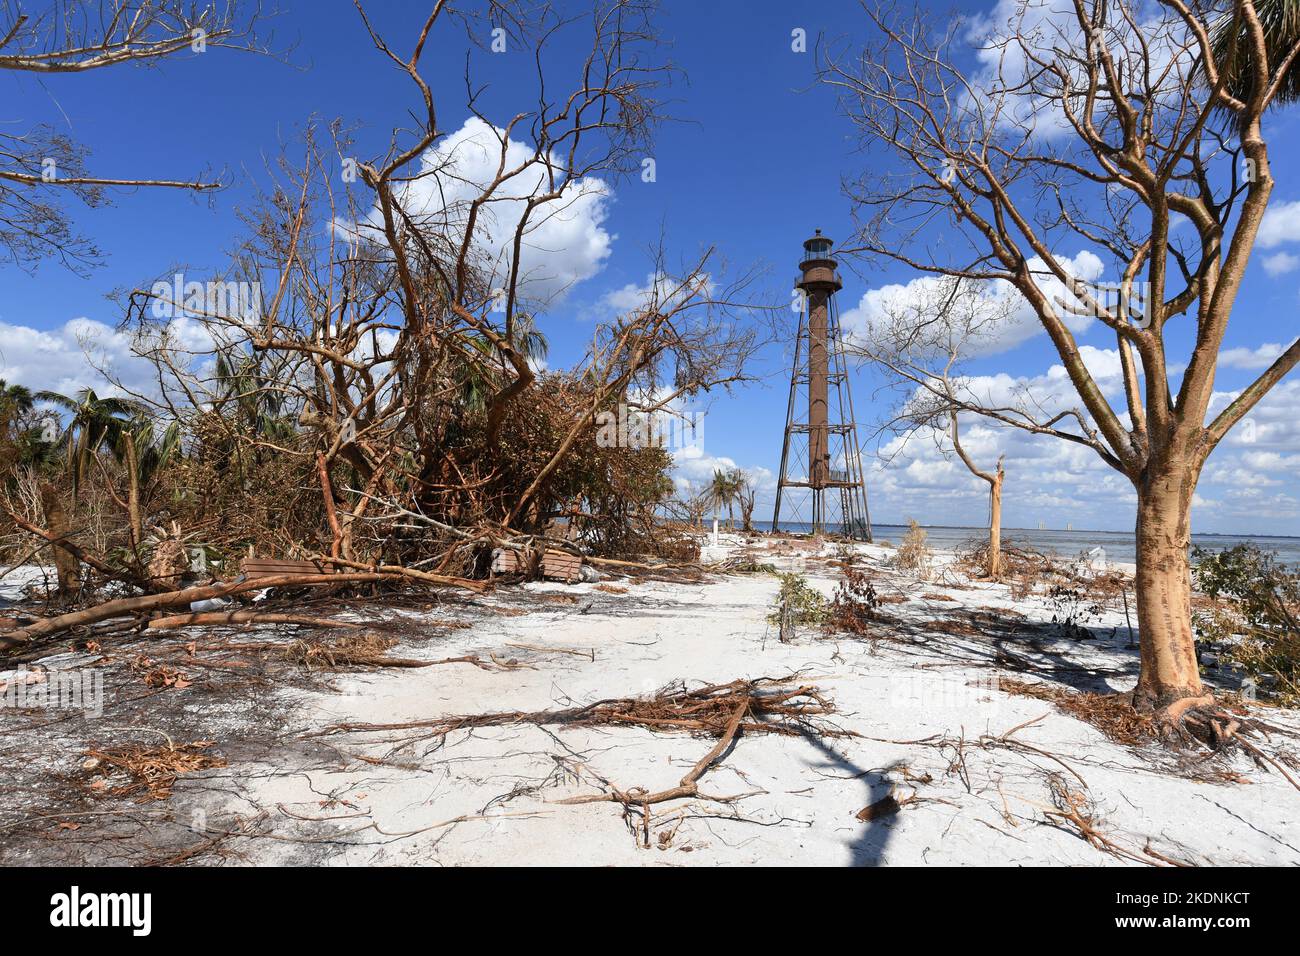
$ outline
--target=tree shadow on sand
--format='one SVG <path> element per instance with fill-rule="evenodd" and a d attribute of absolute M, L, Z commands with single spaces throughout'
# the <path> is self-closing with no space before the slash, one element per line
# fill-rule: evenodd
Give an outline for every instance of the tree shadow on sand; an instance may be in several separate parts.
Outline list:
<path fill-rule="evenodd" d="M 863 807 L 870 806 L 891 795 L 894 787 L 887 775 L 888 769 L 864 769 L 836 750 L 824 739 L 808 733 L 804 738 L 823 757 L 823 761 L 810 763 L 810 767 L 834 779 L 860 779 L 864 785 Z M 846 822 L 850 830 L 858 827 L 860 831 L 849 843 L 849 866 L 883 866 L 885 851 L 892 837 L 893 817 L 888 815 L 863 823 L 851 816 Z"/>
<path fill-rule="evenodd" d="M 1136 682 L 1139 666 L 1137 645 L 1129 646 L 1128 634 L 1121 628 L 1075 626 L 1068 636 L 1060 625 L 999 616 L 996 612 L 962 610 L 923 620 L 897 616 L 881 623 L 881 634 L 895 650 L 945 658 L 955 665 L 990 667 L 1044 677 L 1080 691 L 1110 693 Z M 1094 650 L 1104 650 L 1108 659 L 1104 662 L 1087 660 Z"/>

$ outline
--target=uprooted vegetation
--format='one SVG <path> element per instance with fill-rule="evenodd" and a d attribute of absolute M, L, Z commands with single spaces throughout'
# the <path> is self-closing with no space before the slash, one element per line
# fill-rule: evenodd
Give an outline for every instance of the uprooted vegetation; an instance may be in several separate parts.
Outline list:
<path fill-rule="evenodd" d="M 828 602 L 822 594 L 810 585 L 804 575 L 794 572 L 779 573 L 780 582 L 775 608 L 768 617 L 769 622 L 778 626 L 779 639 L 785 643 L 793 639 L 799 627 L 804 626 L 820 627 L 825 624 L 828 614 Z"/>
<path fill-rule="evenodd" d="M 701 780 L 726 758 L 739 735 L 754 734 L 828 738 L 856 736 L 826 720 L 835 708 L 817 687 L 800 683 L 797 675 L 779 678 L 744 679 L 689 690 L 681 681 L 646 697 L 603 700 L 583 706 L 548 711 L 487 713 L 383 724 L 339 724 L 323 729 L 321 735 L 389 734 L 388 742 L 403 750 L 414 742 L 432 741 L 441 746 L 449 735 L 462 731 L 521 724 L 562 727 L 640 727 L 659 733 L 684 733 L 695 737 L 716 738 L 716 743 L 692 764 L 677 785 L 658 790 L 620 785 L 581 766 L 571 768 L 573 782 L 593 782 L 601 792 L 556 799 L 552 802 L 561 806 L 611 802 L 621 806 L 624 819 L 641 847 L 649 849 L 655 820 L 653 806 L 672 801 L 689 800 L 730 805 L 762 792 L 755 790 L 732 794 L 714 794 L 701 789 Z M 661 846 L 671 840 L 670 830 L 660 834 Z"/>
<path fill-rule="evenodd" d="M 184 585 L 235 581 L 244 557 L 306 560 L 355 593 L 400 587 L 459 587 L 486 579 L 502 551 L 515 556 L 506 575 L 538 576 L 549 550 L 590 562 L 687 563 L 699 557 L 696 539 L 662 516 L 676 493 L 669 475 L 672 458 L 657 439 L 677 402 L 749 379 L 748 365 L 768 333 L 742 301 L 747 276 L 732 282 L 710 251 L 676 269 L 660 251 L 652 268 L 662 278 L 635 307 L 595 322 L 586 347 L 566 368 L 547 360 L 547 297 L 536 290 L 534 270 L 483 254 L 489 238 L 519 252 L 538 225 L 580 198 L 585 183 L 612 180 L 638 166 L 658 109 L 654 91 L 671 71 L 658 57 L 655 29 L 636 4 L 619 16 L 566 20 L 542 10 L 536 86 L 550 95 L 572 83 L 568 109 L 546 106 L 530 121 L 484 143 L 486 153 L 500 150 L 500 171 L 484 184 L 464 179 L 453 157 L 426 166 L 441 132 L 417 56 L 403 65 L 422 123 L 393 133 L 400 148 L 359 166 L 364 174 L 340 183 L 332 171 L 355 160 L 342 124 L 312 124 L 273 166 L 268 191 L 244 214 L 245 234 L 213 282 L 147 283 L 121 297 L 121 333 L 152 370 L 150 393 L 80 391 L 68 396 L 0 386 L 0 562 L 52 562 L 57 584 L 36 592 L 29 612 L 47 618 L 133 595 L 162 599 L 130 610 L 135 621 L 199 599 L 234 598 L 238 591 L 182 595 Z M 580 33 L 593 52 L 564 78 L 540 47 Z M 56 627 L 10 628 L 6 642 L 15 646 L 97 622 L 67 617 Z M 439 209 L 428 209 L 411 180 L 463 197 Z M 489 221 L 503 193 L 520 208 L 502 236 Z M 439 8 L 426 25 L 430 46 L 455 25 Z M 227 301 L 227 287 L 264 289 L 253 303 Z M 278 587 L 322 587 L 304 574 Z M 194 334 L 174 334 L 181 319 Z"/>

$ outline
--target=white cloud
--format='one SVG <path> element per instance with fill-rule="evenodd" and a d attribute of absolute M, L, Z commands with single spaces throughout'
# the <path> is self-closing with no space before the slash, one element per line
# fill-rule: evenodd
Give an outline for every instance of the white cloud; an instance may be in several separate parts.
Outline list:
<path fill-rule="evenodd" d="M 87 386 L 108 395 L 118 393 L 97 367 L 120 379 L 127 388 L 144 392 L 151 388 L 151 367 L 131 353 L 132 336 L 87 318 L 76 318 L 55 329 L 44 331 L 25 326 L 0 322 L 0 377 L 10 383 L 22 384 L 34 390 L 48 390 L 69 394 Z"/>
<path fill-rule="evenodd" d="M 977 301 L 985 308 L 991 330 L 979 338 L 967 357 L 987 356 L 1007 351 L 1045 331 L 1037 314 L 1017 289 L 1002 280 L 982 282 Z M 944 277 L 926 275 L 915 278 L 905 284 L 892 284 L 866 291 L 857 305 L 841 314 L 841 324 L 849 340 L 869 344 L 873 330 L 888 318 L 889 314 L 923 308 L 937 299 L 951 280 Z M 1070 314 L 1055 304 L 1060 300 L 1073 304 L 1078 302 L 1048 269 L 1041 258 L 1035 256 L 1028 264 L 1041 287 L 1056 307 L 1066 325 L 1076 334 L 1085 333 L 1095 320 L 1092 316 Z M 1068 274 L 1089 283 L 1098 281 L 1104 272 L 1104 264 L 1094 253 L 1085 249 L 1072 256 L 1056 256 L 1056 262 Z"/>
<path fill-rule="evenodd" d="M 629 283 L 607 292 L 599 298 L 593 307 L 584 310 L 584 314 L 594 319 L 610 319 L 616 316 L 634 312 L 656 302 L 660 308 L 665 310 L 677 307 L 689 299 L 692 294 L 708 295 L 714 288 L 713 278 L 704 272 L 681 277 L 675 277 L 663 272 L 647 274 L 644 283 Z"/>
<path fill-rule="evenodd" d="M 710 483 L 716 470 L 727 472 L 738 468 L 735 460 L 729 457 L 709 454 L 700 446 L 688 446 L 674 451 L 674 463 L 673 480 L 678 493 L 684 495 L 698 492 Z M 750 466 L 742 469 L 755 482 L 756 496 L 755 523 L 759 523 L 759 516 L 766 513 L 770 519 L 772 496 L 776 490 L 777 478 L 773 471 L 763 466 Z"/>
<path fill-rule="evenodd" d="M 1260 226 L 1257 238 L 1258 245 L 1263 248 L 1272 248 L 1285 243 L 1300 241 L 1300 199 L 1289 202 L 1272 203 L 1267 209 Z"/>
<path fill-rule="evenodd" d="M 1005 373 L 962 378 L 961 384 L 966 393 L 985 405 L 996 407 L 1006 407 L 1025 403 L 1044 412 L 1043 418 L 1051 418 L 1061 411 L 1083 406 L 1063 364 L 1054 364 L 1042 375 L 1013 377 Z M 1118 349 L 1100 349 L 1087 344 L 1078 347 L 1081 359 L 1103 394 L 1110 398 L 1122 393 L 1122 371 Z"/>
<path fill-rule="evenodd" d="M 1286 346 L 1278 343 L 1267 343 L 1254 348 L 1240 347 L 1223 350 L 1220 354 L 1218 364 L 1222 368 L 1232 368 L 1252 370 L 1260 370 L 1268 367 L 1284 350 Z"/>
<path fill-rule="evenodd" d="M 1300 264 L 1300 257 L 1284 251 L 1280 251 L 1264 258 L 1262 262 L 1263 267 L 1268 275 L 1275 277 L 1294 271 Z"/>
<path fill-rule="evenodd" d="M 598 177 L 586 177 L 569 183 L 564 197 L 541 204 L 531 212 L 520 252 L 520 291 L 534 307 L 561 301 L 572 286 L 597 274 L 610 254 L 613 237 L 604 227 L 611 195 L 608 185 Z M 470 203 L 495 179 L 502 156 L 503 130 L 472 116 L 456 131 L 445 136 L 421 158 L 420 170 L 399 194 L 399 201 L 412 218 L 440 236 L 450 232 L 458 241 L 466 229 Z M 494 286 L 504 286 L 509 278 L 512 237 L 525 211 L 526 198 L 544 187 L 548 172 L 546 158 L 536 159 L 533 147 L 512 138 L 505 143 L 504 169 L 528 168 L 499 186 L 492 201 L 479 207 L 473 246 L 477 263 L 491 272 Z M 377 211 L 371 214 L 371 227 L 380 222 Z"/>

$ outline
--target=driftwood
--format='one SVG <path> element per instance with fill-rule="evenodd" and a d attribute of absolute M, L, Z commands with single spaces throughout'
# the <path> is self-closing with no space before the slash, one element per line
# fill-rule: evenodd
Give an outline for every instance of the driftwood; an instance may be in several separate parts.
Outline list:
<path fill-rule="evenodd" d="M 206 600 L 275 587 L 297 587 L 390 581 L 413 576 L 386 572 L 368 572 L 364 573 L 290 574 L 214 584 L 161 593 L 118 599 L 58 616 L 41 619 L 20 629 L 0 633 L 0 650 L 13 648 L 76 627 L 125 616 L 187 605 L 195 601 Z M 416 579 L 428 583 L 482 590 L 484 583 L 420 572 Z"/>
<path fill-rule="evenodd" d="M 206 626 L 236 624 L 290 624 L 306 626 L 338 628 L 360 628 L 365 625 L 354 622 L 292 614 L 238 610 L 231 611 L 200 612 L 157 617 L 149 620 L 147 627 L 154 630 L 179 628 L 189 626 Z"/>
<path fill-rule="evenodd" d="M 715 744 L 682 778 L 678 786 L 655 792 L 648 792 L 641 788 L 634 788 L 624 791 L 612 786 L 609 792 L 603 794 L 579 796 L 558 800 L 557 804 L 572 805 L 599 802 L 617 802 L 625 806 L 636 805 L 643 807 L 675 799 L 698 798 L 721 802 L 733 802 L 748 794 L 721 796 L 702 794 L 699 790 L 699 780 L 721 757 L 731 745 L 740 729 L 741 723 L 751 708 L 751 698 L 747 693 L 734 711 L 721 737 Z"/>

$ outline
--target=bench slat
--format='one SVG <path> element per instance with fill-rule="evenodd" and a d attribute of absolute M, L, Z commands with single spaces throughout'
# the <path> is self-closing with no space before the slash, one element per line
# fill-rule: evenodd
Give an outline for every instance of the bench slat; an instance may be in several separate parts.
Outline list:
<path fill-rule="evenodd" d="M 240 569 L 248 577 L 262 577 L 286 574 L 314 574 L 331 573 L 333 569 L 321 562 L 297 560 L 246 558 L 241 561 Z"/>
<path fill-rule="evenodd" d="M 545 553 L 543 557 L 542 569 L 544 577 L 572 582 L 580 577 L 582 562 L 582 557 L 565 552 L 552 550 Z M 502 549 L 494 556 L 492 568 L 493 573 L 501 574 L 522 570 L 522 561 L 518 552 L 508 549 Z"/>
<path fill-rule="evenodd" d="M 564 552 L 554 551 L 549 551 L 544 555 L 543 568 L 544 576 L 572 582 L 580 577 L 581 558 Z"/>

